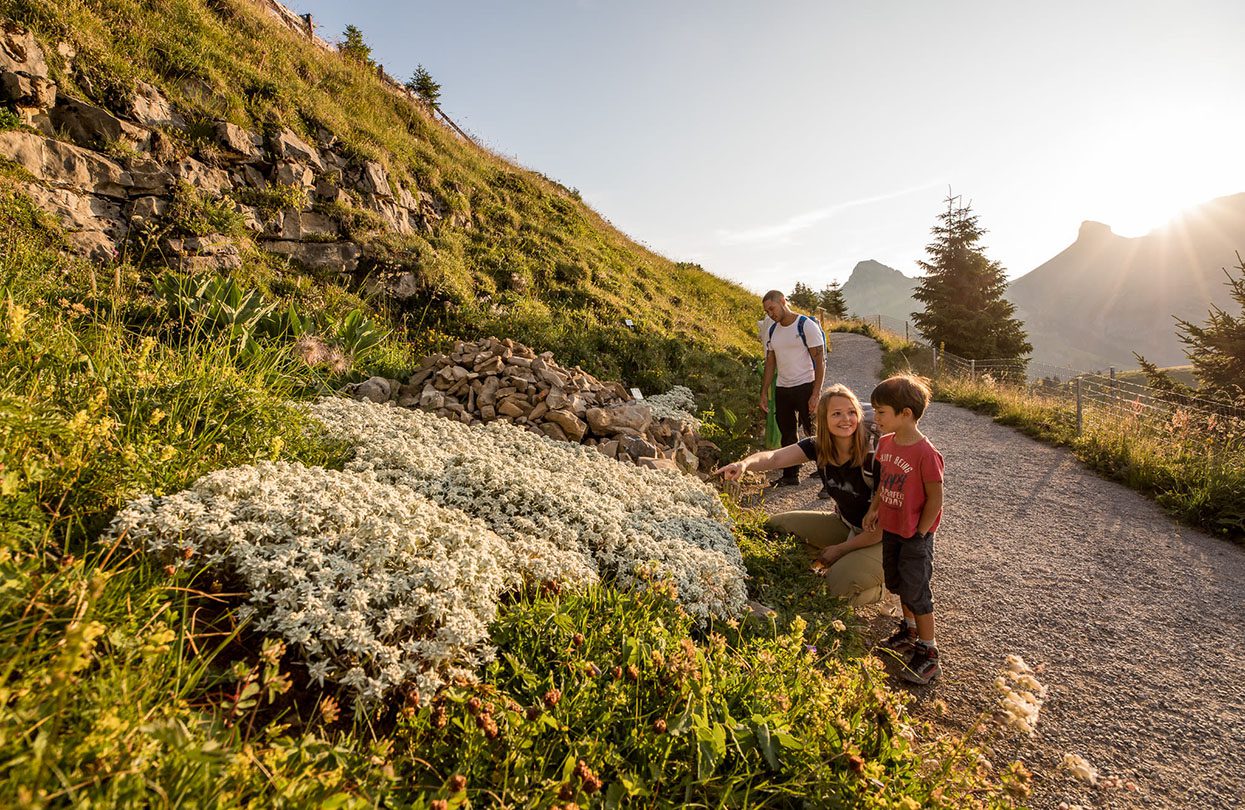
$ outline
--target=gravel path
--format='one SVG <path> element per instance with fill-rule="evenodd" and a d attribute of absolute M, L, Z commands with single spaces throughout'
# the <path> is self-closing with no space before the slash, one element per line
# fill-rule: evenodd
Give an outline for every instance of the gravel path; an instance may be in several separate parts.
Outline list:
<path fill-rule="evenodd" d="M 1245 550 L 1176 523 L 1145 497 L 1096 475 L 1065 450 L 1045 446 L 975 413 L 935 402 L 921 422 L 922 429 L 946 456 L 947 502 L 937 542 L 934 588 L 944 675 L 930 687 L 913 687 L 918 715 L 960 733 L 995 705 L 993 678 L 1009 652 L 1023 656 L 1049 690 L 1034 737 L 998 733 L 990 740 L 997 763 L 1020 757 L 1034 773 L 1033 808 L 1057 808 L 1062 802 L 1089 807 L 1245 807 L 1245 773 L 1236 757 L 1245 757 Z M 833 334 L 827 382 L 845 382 L 865 398 L 878 378 L 880 349 L 862 336 Z M 797 488 L 776 491 L 765 504 L 767 511 L 828 508 L 815 497 L 819 483 L 815 478 Z M 1058 767 L 1068 751 L 1085 757 L 1107 779 L 1092 788 Z M 860 612 L 875 637 L 889 631 L 892 619 L 878 608 Z"/>

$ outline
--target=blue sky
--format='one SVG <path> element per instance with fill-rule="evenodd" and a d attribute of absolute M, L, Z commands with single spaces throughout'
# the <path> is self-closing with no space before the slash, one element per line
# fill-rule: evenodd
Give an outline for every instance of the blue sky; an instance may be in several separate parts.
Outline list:
<path fill-rule="evenodd" d="M 460 125 L 496 152 L 578 189 L 589 203 L 628 235 L 675 260 L 690 260 L 757 291 L 845 280 L 857 261 L 873 258 L 913 276 L 948 187 L 971 202 L 987 231 L 987 252 L 1014 277 L 1033 269 L 1071 243 L 1085 218 L 1105 222 L 1123 235 L 1141 235 L 1191 204 L 1245 190 L 1245 109 L 1239 91 L 1245 72 L 1245 2 L 1230 0 L 1047 2 L 876 0 L 870 2 L 679 0 L 606 3 L 600 0 L 409 2 L 287 0 L 294 11 L 313 13 L 322 36 L 334 41 L 347 24 L 359 25 L 378 62 L 401 79 L 422 63 L 443 86 L 442 106 Z"/>

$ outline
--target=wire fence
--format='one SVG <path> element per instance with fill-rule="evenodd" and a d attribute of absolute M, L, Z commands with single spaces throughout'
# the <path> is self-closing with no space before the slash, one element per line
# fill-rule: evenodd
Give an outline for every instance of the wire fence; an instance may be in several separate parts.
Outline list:
<path fill-rule="evenodd" d="M 1222 444 L 1245 445 L 1245 403 L 1227 403 L 1193 392 L 1169 391 L 1153 387 L 1146 382 L 1120 376 L 1114 367 L 1106 371 L 1077 369 L 1015 358 L 967 359 L 929 345 L 911 324 L 881 314 L 858 319 L 904 338 L 919 346 L 914 367 L 936 379 L 959 380 L 1024 394 L 1027 400 L 1044 407 L 1048 418 L 1060 420 L 1078 433 L 1100 428 L 1160 438 L 1177 437 L 1184 441 L 1191 436 Z"/>

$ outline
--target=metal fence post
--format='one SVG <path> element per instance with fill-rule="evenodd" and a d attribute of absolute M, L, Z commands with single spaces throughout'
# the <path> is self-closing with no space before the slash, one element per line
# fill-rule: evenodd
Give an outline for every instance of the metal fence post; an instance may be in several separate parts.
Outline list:
<path fill-rule="evenodd" d="M 877 327 L 880 331 L 882 327 L 882 318 L 881 314 L 876 315 Z"/>
<path fill-rule="evenodd" d="M 970 359 L 970 380 L 975 380 L 975 359 Z"/>
<path fill-rule="evenodd" d="M 939 369 L 939 360 L 938 349 L 935 345 L 931 347 L 932 359 L 933 375 L 937 378 Z"/>
<path fill-rule="evenodd" d="M 910 341 L 909 330 L 909 322 L 905 321 L 904 325 L 905 329 L 905 340 L 906 342 Z"/>
<path fill-rule="evenodd" d="M 1083 409 L 1081 377 L 1075 377 L 1076 407 L 1076 413 L 1077 435 L 1081 435 L 1083 428 Z"/>

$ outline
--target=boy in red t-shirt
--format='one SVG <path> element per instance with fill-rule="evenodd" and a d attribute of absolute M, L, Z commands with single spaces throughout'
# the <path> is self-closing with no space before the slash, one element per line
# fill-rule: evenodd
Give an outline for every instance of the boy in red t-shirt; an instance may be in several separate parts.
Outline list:
<path fill-rule="evenodd" d="M 931 587 L 934 534 L 940 522 L 943 499 L 943 457 L 917 427 L 932 394 L 926 382 L 912 375 L 896 375 L 880 383 L 871 394 L 875 422 L 882 434 L 875 456 L 879 469 L 875 494 L 862 526 L 867 530 L 882 526 L 883 570 L 886 588 L 899 596 L 904 614 L 898 629 L 880 645 L 898 652 L 910 649 L 912 654 L 900 676 L 912 682 L 926 684 L 940 674 Z"/>

